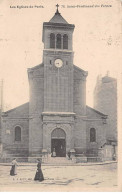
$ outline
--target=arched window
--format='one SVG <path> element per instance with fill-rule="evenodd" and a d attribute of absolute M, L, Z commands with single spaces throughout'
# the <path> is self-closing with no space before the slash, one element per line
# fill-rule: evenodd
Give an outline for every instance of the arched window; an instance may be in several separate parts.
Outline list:
<path fill-rule="evenodd" d="M 90 142 L 96 142 L 96 132 L 95 128 L 91 128 L 90 131 Z"/>
<path fill-rule="evenodd" d="M 61 49 L 61 35 L 59 34 L 57 34 L 56 39 L 56 47 L 57 49 Z"/>
<path fill-rule="evenodd" d="M 68 49 L 68 35 L 66 33 L 63 37 L 63 49 Z"/>
<path fill-rule="evenodd" d="M 18 126 L 16 126 L 15 129 L 15 141 L 21 141 L 21 128 Z"/>
<path fill-rule="evenodd" d="M 55 48 L 55 34 L 51 33 L 50 36 L 50 48 Z"/>

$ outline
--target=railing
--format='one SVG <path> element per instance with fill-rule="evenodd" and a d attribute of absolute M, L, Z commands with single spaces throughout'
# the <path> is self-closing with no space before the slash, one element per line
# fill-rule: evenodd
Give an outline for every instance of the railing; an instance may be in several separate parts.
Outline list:
<path fill-rule="evenodd" d="M 87 157 L 87 162 L 101 162 L 101 158 L 99 157 Z"/>

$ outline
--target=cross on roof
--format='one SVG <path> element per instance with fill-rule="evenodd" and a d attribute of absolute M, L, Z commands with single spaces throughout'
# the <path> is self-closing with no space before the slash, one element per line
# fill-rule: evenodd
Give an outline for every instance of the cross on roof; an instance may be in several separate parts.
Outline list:
<path fill-rule="evenodd" d="M 56 13 L 59 14 L 58 7 L 60 6 L 58 4 L 56 5 L 57 9 Z"/>
<path fill-rule="evenodd" d="M 58 10 L 59 5 L 57 4 L 56 6 Z"/>

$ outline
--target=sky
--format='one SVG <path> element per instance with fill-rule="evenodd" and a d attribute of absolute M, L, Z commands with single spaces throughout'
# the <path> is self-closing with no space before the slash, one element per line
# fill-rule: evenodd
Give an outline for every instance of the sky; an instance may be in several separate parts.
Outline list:
<path fill-rule="evenodd" d="M 89 72 L 88 73 L 86 88 L 86 104 L 93 107 L 93 93 L 97 77 L 100 73 L 104 77 L 108 70 L 111 77 L 117 78 L 119 84 L 122 72 L 121 67 L 121 28 L 121 7 L 120 1 L 116 0 L 77 0 L 74 1 L 70 0 L 56 0 L 58 1 L 52 0 L 0 0 L 0 80 L 4 79 L 4 110 L 18 106 L 29 101 L 29 89 L 27 69 L 42 63 L 43 51 L 42 34 L 43 22 L 48 22 L 53 16 L 56 10 L 56 4 L 59 3 L 59 11 L 68 23 L 76 25 L 73 35 L 74 64 L 84 70 Z M 17 6 L 31 6 L 31 8 L 17 8 Z M 78 5 L 78 7 L 72 7 Z"/>

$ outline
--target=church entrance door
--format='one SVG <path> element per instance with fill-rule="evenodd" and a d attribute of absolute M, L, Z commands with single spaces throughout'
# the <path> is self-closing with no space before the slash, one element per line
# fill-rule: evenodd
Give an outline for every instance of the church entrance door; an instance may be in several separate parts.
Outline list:
<path fill-rule="evenodd" d="M 57 157 L 66 157 L 66 135 L 64 131 L 65 130 L 59 129 L 61 128 L 57 128 L 54 130 L 53 131 L 51 135 L 51 152 L 52 154 L 55 150 L 56 156 Z"/>
<path fill-rule="evenodd" d="M 51 144 L 52 148 L 51 149 L 53 153 L 54 149 L 55 147 L 56 157 L 66 157 L 66 148 L 65 139 L 53 139 L 51 141 L 52 143 Z"/>

